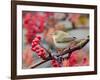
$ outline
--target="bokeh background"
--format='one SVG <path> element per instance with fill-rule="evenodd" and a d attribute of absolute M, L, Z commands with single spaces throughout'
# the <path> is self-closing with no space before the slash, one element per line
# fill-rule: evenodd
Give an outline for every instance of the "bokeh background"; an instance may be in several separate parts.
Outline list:
<path fill-rule="evenodd" d="M 40 62 L 41 60 L 42 62 L 42 59 L 38 57 L 36 53 L 31 50 L 31 47 L 32 41 L 36 35 L 40 35 L 42 37 L 41 44 L 46 48 L 53 53 L 54 51 L 55 53 L 55 48 L 54 44 L 51 33 L 53 33 L 58 30 L 63 31 L 67 33 L 71 36 L 73 36 L 77 38 L 78 39 L 85 39 L 89 34 L 89 14 L 72 13 L 65 13 L 49 12 L 44 12 L 28 11 L 23 11 L 22 14 L 23 25 L 22 23 L 23 30 L 22 34 L 23 36 L 23 42 L 22 40 L 23 50 L 22 54 L 23 56 L 22 60 L 23 62 L 23 69 L 26 69 L 30 67 L 28 66 L 34 65 Z M 65 59 L 63 62 L 63 67 L 82 66 L 88 66 L 89 64 L 89 42 L 85 47 L 80 50 L 73 52 L 71 60 L 71 64 L 73 64 L 70 66 L 68 60 Z M 49 60 L 49 62 L 48 62 L 37 67 L 38 68 L 47 68 L 52 67 Z"/>

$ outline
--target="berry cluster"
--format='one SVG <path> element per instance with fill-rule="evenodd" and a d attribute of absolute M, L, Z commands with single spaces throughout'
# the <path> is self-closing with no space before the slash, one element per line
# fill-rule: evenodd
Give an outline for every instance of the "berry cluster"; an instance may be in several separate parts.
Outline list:
<path fill-rule="evenodd" d="M 61 67 L 61 66 L 58 62 L 58 61 L 54 59 L 52 60 L 51 61 L 51 65 L 54 67 Z"/>
<path fill-rule="evenodd" d="M 23 27 L 27 30 L 26 34 L 25 38 L 26 36 L 26 40 L 27 44 L 31 44 L 31 43 L 33 39 L 36 35 L 38 33 L 39 33 L 43 32 L 45 24 L 46 20 L 47 22 L 48 17 L 53 15 L 53 14 L 48 12 L 46 13 L 41 13 L 43 12 L 39 13 L 41 12 L 37 13 L 39 12 L 31 13 L 33 12 L 27 12 L 29 13 L 24 13 L 23 18 Z"/>
<path fill-rule="evenodd" d="M 32 42 L 32 50 L 37 53 L 38 56 L 44 60 L 46 59 L 46 54 L 44 49 L 40 47 L 42 46 L 38 45 L 40 44 L 41 37 L 40 36 L 36 36 Z"/>

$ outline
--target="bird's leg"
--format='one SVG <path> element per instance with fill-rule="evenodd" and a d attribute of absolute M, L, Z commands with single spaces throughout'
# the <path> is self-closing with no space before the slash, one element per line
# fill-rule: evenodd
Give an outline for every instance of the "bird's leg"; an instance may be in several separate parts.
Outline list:
<path fill-rule="evenodd" d="M 70 53 L 68 53 L 67 59 L 69 59 L 72 53 L 71 51 Z M 69 50 L 71 49 L 70 47 Z"/>
<path fill-rule="evenodd" d="M 60 66 L 62 66 L 62 62 L 64 58 L 61 56 L 53 55 L 53 58 L 58 62 Z"/>

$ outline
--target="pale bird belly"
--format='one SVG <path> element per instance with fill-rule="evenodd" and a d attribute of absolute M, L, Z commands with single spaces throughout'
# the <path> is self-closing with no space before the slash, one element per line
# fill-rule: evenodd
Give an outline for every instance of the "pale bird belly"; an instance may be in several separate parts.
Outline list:
<path fill-rule="evenodd" d="M 57 43 L 54 45 L 58 48 L 68 48 L 70 44 L 68 43 Z"/>

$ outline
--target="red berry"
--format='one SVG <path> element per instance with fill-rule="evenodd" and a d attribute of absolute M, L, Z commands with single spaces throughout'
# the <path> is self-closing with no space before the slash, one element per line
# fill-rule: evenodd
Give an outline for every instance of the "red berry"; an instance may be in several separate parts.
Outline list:
<path fill-rule="evenodd" d="M 37 38 L 35 38 L 35 42 L 39 42 L 40 40 Z"/>
<path fill-rule="evenodd" d="M 41 40 L 41 36 L 37 36 L 38 39 Z"/>
<path fill-rule="evenodd" d="M 36 47 L 36 50 L 39 50 L 39 47 Z"/>
<path fill-rule="evenodd" d="M 56 60 L 52 60 L 51 63 L 53 67 L 60 67 L 60 65 Z"/>
<path fill-rule="evenodd" d="M 32 48 L 36 46 L 34 45 L 36 44 L 32 43 Z"/>
<path fill-rule="evenodd" d="M 40 46 L 38 45 L 36 45 L 36 49 L 40 49 Z"/>
<path fill-rule="evenodd" d="M 44 60 L 46 59 L 46 56 L 44 54 L 43 56 L 39 56 Z"/>
<path fill-rule="evenodd" d="M 38 56 L 42 56 L 43 54 L 44 53 L 40 52 L 39 51 Z"/>
<path fill-rule="evenodd" d="M 58 67 L 58 64 L 54 63 L 53 64 L 54 67 Z"/>
<path fill-rule="evenodd" d="M 39 53 L 41 51 L 37 50 L 36 49 L 36 53 Z"/>
<path fill-rule="evenodd" d="M 33 43 L 36 41 L 33 39 L 32 42 Z"/>
<path fill-rule="evenodd" d="M 33 51 L 36 51 L 36 48 L 32 48 Z"/>
<path fill-rule="evenodd" d="M 42 55 L 45 55 L 45 52 L 42 52 Z"/>
<path fill-rule="evenodd" d="M 52 60 L 52 62 L 50 63 L 55 64 L 56 62 L 56 60 Z"/>
<path fill-rule="evenodd" d="M 44 49 L 42 48 L 39 50 L 42 52 L 44 52 Z"/>
<path fill-rule="evenodd" d="M 39 51 L 38 56 L 42 58 L 43 59 L 47 58 L 46 57 L 44 52 Z"/>
<path fill-rule="evenodd" d="M 36 46 L 38 43 L 36 42 L 32 43 Z"/>

